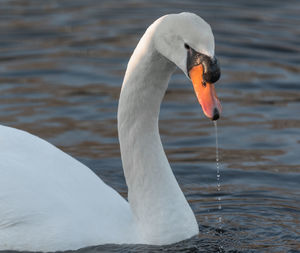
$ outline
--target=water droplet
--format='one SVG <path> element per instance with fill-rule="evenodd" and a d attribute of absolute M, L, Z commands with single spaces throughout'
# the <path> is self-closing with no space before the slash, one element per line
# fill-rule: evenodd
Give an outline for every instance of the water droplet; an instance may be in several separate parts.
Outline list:
<path fill-rule="evenodd" d="M 217 178 L 217 191 L 219 195 L 221 190 L 221 182 L 220 184 L 221 176 L 220 171 L 219 156 L 219 152 L 218 137 L 217 122 L 215 121 L 213 121 L 215 127 L 216 145 L 216 160 Z M 221 197 L 220 195 L 217 197 L 218 203 L 218 210 L 222 210 Z M 222 216 L 220 213 L 220 215 L 217 220 L 218 220 L 218 225 L 221 230 L 222 226 Z"/>

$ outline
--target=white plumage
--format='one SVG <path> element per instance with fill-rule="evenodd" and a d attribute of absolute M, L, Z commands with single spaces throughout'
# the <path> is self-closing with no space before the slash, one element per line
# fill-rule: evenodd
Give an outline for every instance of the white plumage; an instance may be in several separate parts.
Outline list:
<path fill-rule="evenodd" d="M 109 243 L 127 243 L 168 244 L 189 238 L 198 233 L 198 227 L 195 217 L 182 192 L 173 174 L 163 149 L 159 135 L 158 120 L 160 105 L 170 78 L 177 65 L 186 74 L 186 52 L 183 43 L 188 43 L 200 52 L 214 56 L 214 39 L 209 25 L 194 13 L 169 14 L 157 20 L 149 27 L 136 48 L 129 62 L 121 92 L 118 111 L 118 127 L 123 167 L 128 188 L 129 203 L 114 190 L 105 184 L 89 168 L 47 142 L 26 132 L 5 126 L 0 126 L 0 250 L 40 250 L 45 251 L 75 249 L 87 246 Z"/>

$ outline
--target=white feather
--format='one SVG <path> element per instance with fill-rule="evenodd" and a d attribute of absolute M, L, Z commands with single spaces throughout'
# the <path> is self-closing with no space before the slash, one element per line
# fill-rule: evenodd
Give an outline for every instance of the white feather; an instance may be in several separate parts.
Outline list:
<path fill-rule="evenodd" d="M 46 251 L 75 249 L 87 246 L 109 243 L 122 243 L 169 244 L 192 237 L 198 233 L 198 227 L 195 217 L 182 192 L 173 174 L 163 149 L 159 135 L 158 120 L 160 106 L 171 75 L 177 66 L 186 73 L 186 54 L 184 43 L 188 44 L 198 51 L 210 55 L 214 55 L 214 39 L 209 25 L 202 19 L 194 14 L 183 13 L 164 16 L 153 23 L 143 36 L 129 61 L 121 92 L 118 111 L 118 126 L 122 160 L 128 191 L 129 202 L 108 186 L 87 167 L 47 142 L 26 132 L 0 125 L 0 250 L 39 250 Z"/>

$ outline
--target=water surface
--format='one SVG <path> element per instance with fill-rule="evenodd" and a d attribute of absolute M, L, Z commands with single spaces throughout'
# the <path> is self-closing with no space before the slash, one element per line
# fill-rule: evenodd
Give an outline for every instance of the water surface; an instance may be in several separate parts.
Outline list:
<path fill-rule="evenodd" d="M 160 121 L 160 131 L 165 149 L 175 174 L 197 218 L 201 232 L 199 236 L 170 246 L 158 247 L 138 245 L 107 245 L 78 250 L 77 252 L 244 252 L 300 252 L 300 88 L 299 84 L 300 56 L 300 2 L 296 0 L 251 1 L 245 0 L 213 1 L 142 1 L 105 1 L 87 0 L 59 1 L 3 0 L 0 6 L 0 119 L 1 124 L 24 129 L 49 141 L 86 164 L 107 183 L 126 197 L 126 187 L 123 175 L 118 144 L 116 119 L 118 98 L 123 77 L 129 57 L 145 29 L 157 18 L 164 14 L 190 11 L 198 14 L 211 24 L 216 40 L 216 54 L 222 67 L 222 76 L 217 85 L 217 92 L 223 106 L 223 117 L 218 121 L 219 147 L 221 166 L 221 187 L 222 209 L 218 208 L 216 181 L 215 146 L 215 134 L 213 124 L 203 116 L 190 83 L 180 71 L 173 76 L 162 106 Z M 218 218 L 222 215 L 222 230 L 218 229 Z"/>

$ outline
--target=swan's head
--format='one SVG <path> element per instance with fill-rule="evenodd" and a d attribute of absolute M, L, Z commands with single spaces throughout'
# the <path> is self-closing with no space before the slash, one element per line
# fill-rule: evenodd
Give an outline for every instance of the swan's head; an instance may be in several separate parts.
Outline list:
<path fill-rule="evenodd" d="M 206 23 L 203 19 L 196 15 L 191 13 L 182 13 L 178 14 L 172 14 L 164 16 L 156 21 L 154 24 L 155 30 L 154 41 L 156 50 L 165 57 L 177 65 L 186 75 L 192 81 L 198 100 L 201 105 L 205 115 L 211 119 L 216 120 L 220 117 L 221 109 L 221 105 L 216 95 L 214 84 L 220 77 L 220 69 L 216 58 L 214 54 L 214 37 L 210 25 Z"/>

